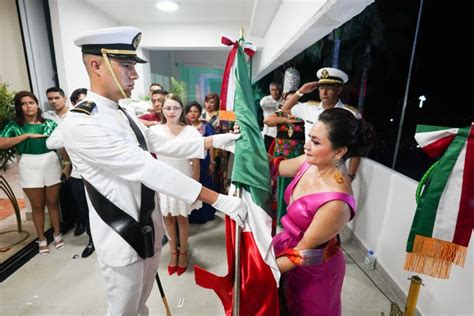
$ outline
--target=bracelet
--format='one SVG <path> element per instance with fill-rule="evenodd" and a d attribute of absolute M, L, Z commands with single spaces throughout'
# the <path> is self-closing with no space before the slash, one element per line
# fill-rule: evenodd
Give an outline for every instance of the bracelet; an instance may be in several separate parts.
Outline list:
<path fill-rule="evenodd" d="M 66 165 L 71 165 L 71 161 L 63 161 L 63 164 Z"/>
<path fill-rule="evenodd" d="M 295 92 L 295 95 L 299 96 L 297 97 L 301 97 L 305 94 L 303 93 L 298 90 Z"/>
<path fill-rule="evenodd" d="M 356 175 L 354 174 L 348 174 L 348 177 L 353 181 L 356 177 Z"/>

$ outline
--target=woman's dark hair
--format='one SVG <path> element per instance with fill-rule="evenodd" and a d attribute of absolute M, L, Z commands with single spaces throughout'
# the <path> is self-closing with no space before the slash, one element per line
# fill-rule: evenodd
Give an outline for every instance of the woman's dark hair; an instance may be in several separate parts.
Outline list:
<path fill-rule="evenodd" d="M 215 108 L 212 110 L 215 111 L 219 110 L 220 106 L 220 101 L 219 96 L 215 93 L 208 93 L 205 98 L 205 102 L 208 102 L 213 99 L 215 100 Z"/>
<path fill-rule="evenodd" d="M 21 91 L 14 95 L 15 117 L 15 121 L 19 126 L 23 126 L 25 123 L 25 119 L 24 114 L 22 108 L 22 99 L 25 97 L 29 97 L 33 99 L 36 103 L 38 106 L 37 115 L 37 120 L 41 122 L 42 123 L 45 121 L 42 116 L 42 112 L 40 107 L 39 106 L 39 102 L 36 96 L 32 93 L 28 91 Z"/>
<path fill-rule="evenodd" d="M 160 119 L 162 124 L 166 124 L 167 121 L 166 118 L 163 113 L 163 108 L 165 104 L 167 99 L 170 99 L 175 101 L 179 103 L 182 109 L 178 122 L 180 126 L 189 125 L 186 119 L 185 114 L 183 103 L 180 97 L 177 95 L 170 93 L 168 93 L 162 105 L 162 110 L 160 113 Z"/>
<path fill-rule="evenodd" d="M 356 119 L 354 115 L 348 110 L 340 108 L 332 108 L 323 112 L 319 117 L 319 121 L 325 124 L 325 125 L 328 130 L 328 137 L 334 149 L 343 147 L 347 147 L 348 149 L 347 153 L 342 157 L 344 160 L 351 157 L 363 157 L 367 156 L 373 144 L 375 135 L 373 125 L 362 119 Z"/>
<path fill-rule="evenodd" d="M 197 101 L 193 101 L 189 103 L 188 103 L 185 108 L 185 114 L 188 114 L 192 107 L 196 107 L 201 115 L 202 113 L 202 107 Z"/>

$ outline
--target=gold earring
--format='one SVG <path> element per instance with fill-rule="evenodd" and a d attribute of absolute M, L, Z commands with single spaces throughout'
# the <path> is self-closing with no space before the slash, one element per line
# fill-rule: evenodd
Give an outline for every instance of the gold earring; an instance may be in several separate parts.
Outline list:
<path fill-rule="evenodd" d="M 338 184 L 342 184 L 344 182 L 343 175 L 340 169 L 339 168 L 339 160 L 336 160 L 335 166 L 336 164 L 336 170 L 333 176 L 333 177 Z"/>

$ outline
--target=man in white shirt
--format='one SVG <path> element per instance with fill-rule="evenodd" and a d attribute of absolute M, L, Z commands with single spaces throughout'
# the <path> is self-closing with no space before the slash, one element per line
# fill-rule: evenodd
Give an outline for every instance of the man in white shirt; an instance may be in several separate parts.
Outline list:
<path fill-rule="evenodd" d="M 282 112 L 301 118 L 305 123 L 305 131 L 306 141 L 309 141 L 309 133 L 314 123 L 318 121 L 320 114 L 324 111 L 331 108 L 342 108 L 348 110 L 358 119 L 362 118 L 357 109 L 344 103 L 340 99 L 340 95 L 343 90 L 343 86 L 349 79 L 348 75 L 344 72 L 336 68 L 325 67 L 318 70 L 317 75 L 319 81 L 309 82 L 300 87 L 295 94 L 288 98 L 282 108 Z M 349 163 L 348 176 L 354 181 L 360 161 L 360 157 L 352 157 Z M 318 88 L 319 94 L 320 102 L 312 101 L 302 102 L 298 102 L 303 95 L 312 92 Z"/>
<path fill-rule="evenodd" d="M 148 309 L 145 303 L 152 289 L 159 261 L 164 230 L 161 212 L 155 210 L 154 191 L 159 191 L 191 204 L 199 200 L 211 204 L 228 215 L 242 226 L 248 209 L 243 201 L 235 197 L 221 195 L 204 187 L 199 183 L 152 157 L 149 151 L 166 155 L 193 158 L 203 158 L 208 148 L 213 147 L 226 149 L 240 136 L 235 134 L 225 134 L 194 140 L 170 141 L 145 129 L 136 118 L 118 105 L 119 99 L 130 97 L 135 81 L 138 77 L 135 67 L 136 63 L 146 62 L 135 54 L 141 37 L 141 32 L 133 27 L 114 27 L 80 34 L 73 43 L 82 48 L 83 59 L 90 81 L 90 89 L 86 98 L 74 108 L 62 124 L 56 135 L 48 139 L 48 145 L 61 146 L 62 142 L 73 163 L 84 180 L 87 192 L 91 230 L 98 258 L 106 284 L 109 315 L 148 315 Z"/>
<path fill-rule="evenodd" d="M 48 103 L 52 110 L 45 111 L 42 116 L 46 119 L 50 119 L 54 121 L 59 125 L 63 121 L 67 114 L 70 108 L 66 104 L 67 98 L 64 92 L 61 88 L 56 87 L 52 87 L 48 89 L 47 88 L 46 92 Z"/>
<path fill-rule="evenodd" d="M 85 231 L 85 227 L 81 222 L 78 208 L 73 195 L 71 183 L 70 183 L 69 179 L 71 171 L 71 167 L 67 161 L 61 161 L 63 168 L 62 182 L 59 197 L 61 213 L 61 232 L 64 233 L 75 227 L 74 235 L 77 236 L 81 235 Z M 51 87 L 46 90 L 46 94 L 50 108 L 52 109 L 42 113 L 43 118 L 53 120 L 57 125 L 61 124 L 69 112 L 69 108 L 66 104 L 67 98 L 63 90 L 58 87 Z M 60 157 L 64 157 L 61 153 Z"/>
<path fill-rule="evenodd" d="M 282 101 L 281 96 L 281 85 L 276 82 L 272 82 L 269 87 L 270 95 L 263 97 L 260 101 L 260 105 L 263 111 L 263 117 L 264 119 L 271 115 L 276 113 L 279 108 Z M 272 142 L 275 138 L 277 134 L 277 127 L 271 127 L 265 124 L 263 128 L 262 133 L 264 137 L 265 146 L 268 152 L 270 146 Z"/>

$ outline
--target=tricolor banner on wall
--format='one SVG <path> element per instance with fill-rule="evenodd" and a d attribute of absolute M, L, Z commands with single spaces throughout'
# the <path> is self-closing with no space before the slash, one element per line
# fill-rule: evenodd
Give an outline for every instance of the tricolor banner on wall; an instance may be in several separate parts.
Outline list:
<path fill-rule="evenodd" d="M 267 155 L 257 120 L 256 111 L 244 50 L 243 38 L 238 41 L 229 41 L 232 46 L 227 62 L 221 98 L 222 110 L 235 113 L 242 136 L 236 143 L 234 162 L 232 173 L 232 184 L 229 194 L 233 194 L 236 188 L 240 189 L 242 198 L 249 206 L 249 211 L 245 226 L 241 233 L 240 256 L 240 298 L 239 311 L 241 315 L 279 315 L 278 294 L 277 290 L 280 274 L 271 243 L 272 239 L 271 235 L 272 219 L 270 212 L 270 173 Z M 227 276 L 220 277 L 195 266 L 195 273 L 196 283 L 200 286 L 214 290 L 223 303 L 226 315 L 232 315 L 232 310 L 234 277 L 235 247 L 235 223 L 226 216 L 226 244 L 228 268 Z"/>
<path fill-rule="evenodd" d="M 417 201 L 417 207 L 407 244 L 407 254 L 404 269 L 440 278 L 449 278 L 452 264 L 463 266 L 466 259 L 467 249 L 474 226 L 474 122 L 471 127 L 461 128 L 449 128 L 421 125 L 417 127 L 415 138 L 422 149 L 431 157 L 441 157 L 425 175 L 420 182 L 420 188 L 424 189 Z"/>

